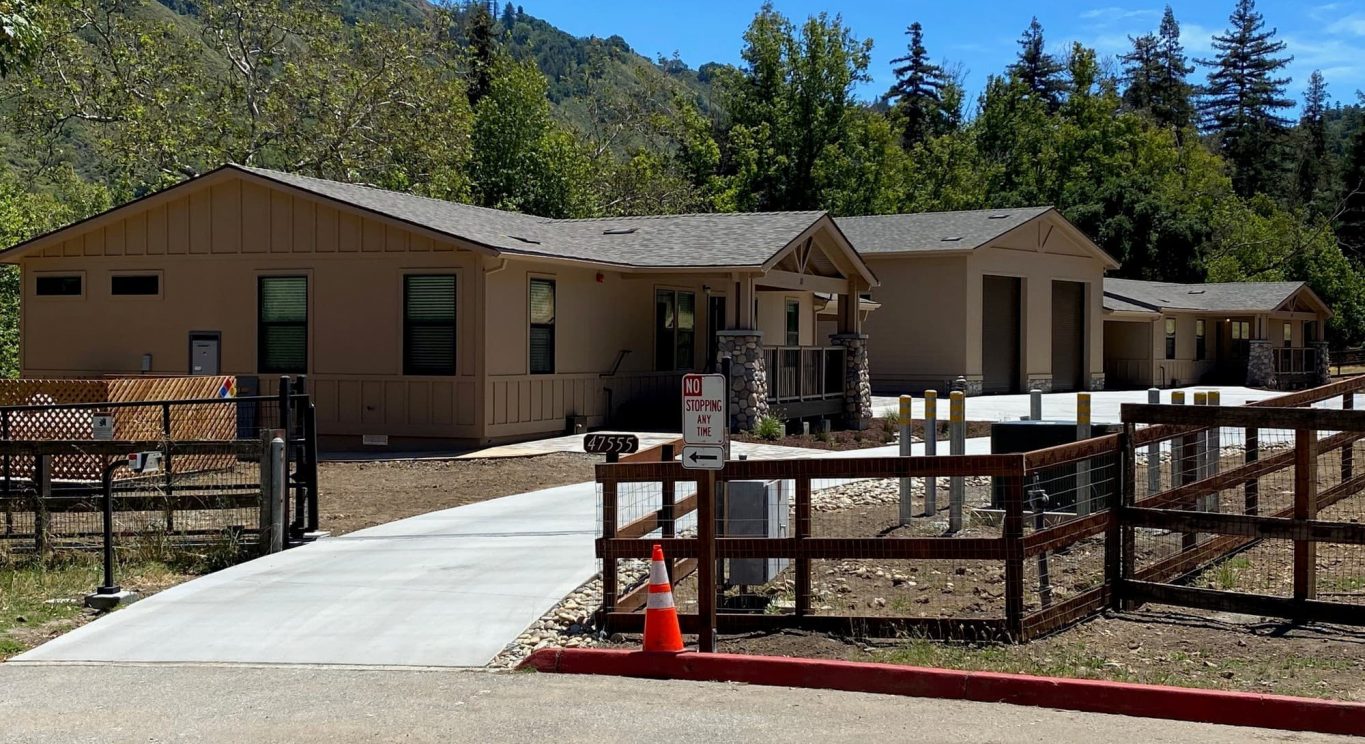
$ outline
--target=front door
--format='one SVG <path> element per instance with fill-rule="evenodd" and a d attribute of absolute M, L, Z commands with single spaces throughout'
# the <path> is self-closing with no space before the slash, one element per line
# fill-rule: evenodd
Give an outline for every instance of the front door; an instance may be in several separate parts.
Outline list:
<path fill-rule="evenodd" d="M 219 374 L 220 358 L 220 334 L 216 333 L 194 333 L 190 335 L 190 375 L 206 375 L 211 376 Z"/>

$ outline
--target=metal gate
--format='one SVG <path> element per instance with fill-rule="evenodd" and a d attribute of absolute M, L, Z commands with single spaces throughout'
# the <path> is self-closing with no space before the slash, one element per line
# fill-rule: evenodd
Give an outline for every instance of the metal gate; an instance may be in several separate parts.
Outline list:
<path fill-rule="evenodd" d="M 1117 522 L 1122 547 L 1114 597 L 1125 606 L 1147 602 L 1300 620 L 1365 624 L 1365 479 L 1354 467 L 1358 442 L 1365 437 L 1365 412 L 1354 410 L 1355 379 L 1338 394 L 1310 408 L 1123 405 L 1125 477 Z"/>
<path fill-rule="evenodd" d="M 0 407 L 0 544 L 43 551 L 53 544 L 80 546 L 99 534 L 102 472 L 114 454 L 153 449 L 164 453 L 164 467 L 156 476 L 134 478 L 123 472 L 112 488 L 122 511 L 137 515 L 120 521 L 129 529 L 152 529 L 172 540 L 193 539 L 252 524 L 262 495 L 258 464 L 263 439 L 284 435 L 287 502 L 285 513 L 291 538 L 298 541 L 319 530 L 315 410 L 303 378 L 281 378 L 276 395 L 169 400 L 63 403 Z"/>

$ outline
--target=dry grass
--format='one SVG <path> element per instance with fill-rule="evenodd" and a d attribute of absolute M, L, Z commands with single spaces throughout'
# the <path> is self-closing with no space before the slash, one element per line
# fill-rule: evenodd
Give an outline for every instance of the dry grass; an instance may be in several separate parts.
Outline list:
<path fill-rule="evenodd" d="M 28 556 L 0 555 L 0 661 L 10 658 L 94 619 L 99 614 L 84 607 L 82 598 L 101 583 L 102 565 L 96 553 L 66 552 L 41 560 Z M 161 562 L 135 558 L 121 564 L 116 571 L 116 580 L 125 588 L 145 596 L 195 577 L 186 566 L 174 566 Z"/>

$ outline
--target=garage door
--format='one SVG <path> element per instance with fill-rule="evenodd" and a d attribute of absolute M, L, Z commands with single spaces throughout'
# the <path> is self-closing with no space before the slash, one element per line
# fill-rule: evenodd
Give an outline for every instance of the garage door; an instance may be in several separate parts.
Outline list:
<path fill-rule="evenodd" d="M 1021 375 L 1020 352 L 1021 281 L 1018 277 L 983 276 L 982 357 L 983 391 L 989 393 L 1019 392 Z"/>
<path fill-rule="evenodd" d="M 1053 281 L 1052 286 L 1052 368 L 1053 390 L 1059 392 L 1081 390 L 1084 373 L 1085 285 L 1079 282 Z"/>

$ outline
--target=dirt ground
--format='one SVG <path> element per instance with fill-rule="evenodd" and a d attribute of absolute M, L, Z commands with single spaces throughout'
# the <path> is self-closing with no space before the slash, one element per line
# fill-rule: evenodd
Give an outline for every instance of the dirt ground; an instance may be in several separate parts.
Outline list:
<path fill-rule="evenodd" d="M 732 437 L 735 441 L 838 451 L 872 448 L 895 443 L 898 427 L 894 418 L 879 417 L 873 419 L 870 427 L 863 431 L 844 430 L 806 435 L 794 434 L 771 440 L 756 436 L 750 432 L 743 432 Z M 992 422 L 980 421 L 967 421 L 966 438 L 989 436 Z M 925 441 L 925 421 L 916 418 L 911 424 L 913 441 Z M 937 421 L 937 441 L 948 441 L 948 422 Z"/>
<path fill-rule="evenodd" d="M 597 456 L 574 453 L 552 453 L 533 457 L 482 459 L 361 462 L 322 462 L 319 469 L 319 515 L 322 528 L 336 535 L 433 511 L 460 506 L 533 490 L 593 480 Z"/>
<path fill-rule="evenodd" d="M 1269 619 L 1150 605 L 1137 612 L 1106 614 L 1054 635 L 1022 645 L 975 645 L 913 640 L 867 643 L 818 634 L 791 632 L 722 638 L 717 647 L 723 652 L 884 662 L 933 667 L 1076 677 L 1365 701 L 1365 629 L 1317 624 L 1295 626 Z"/>

